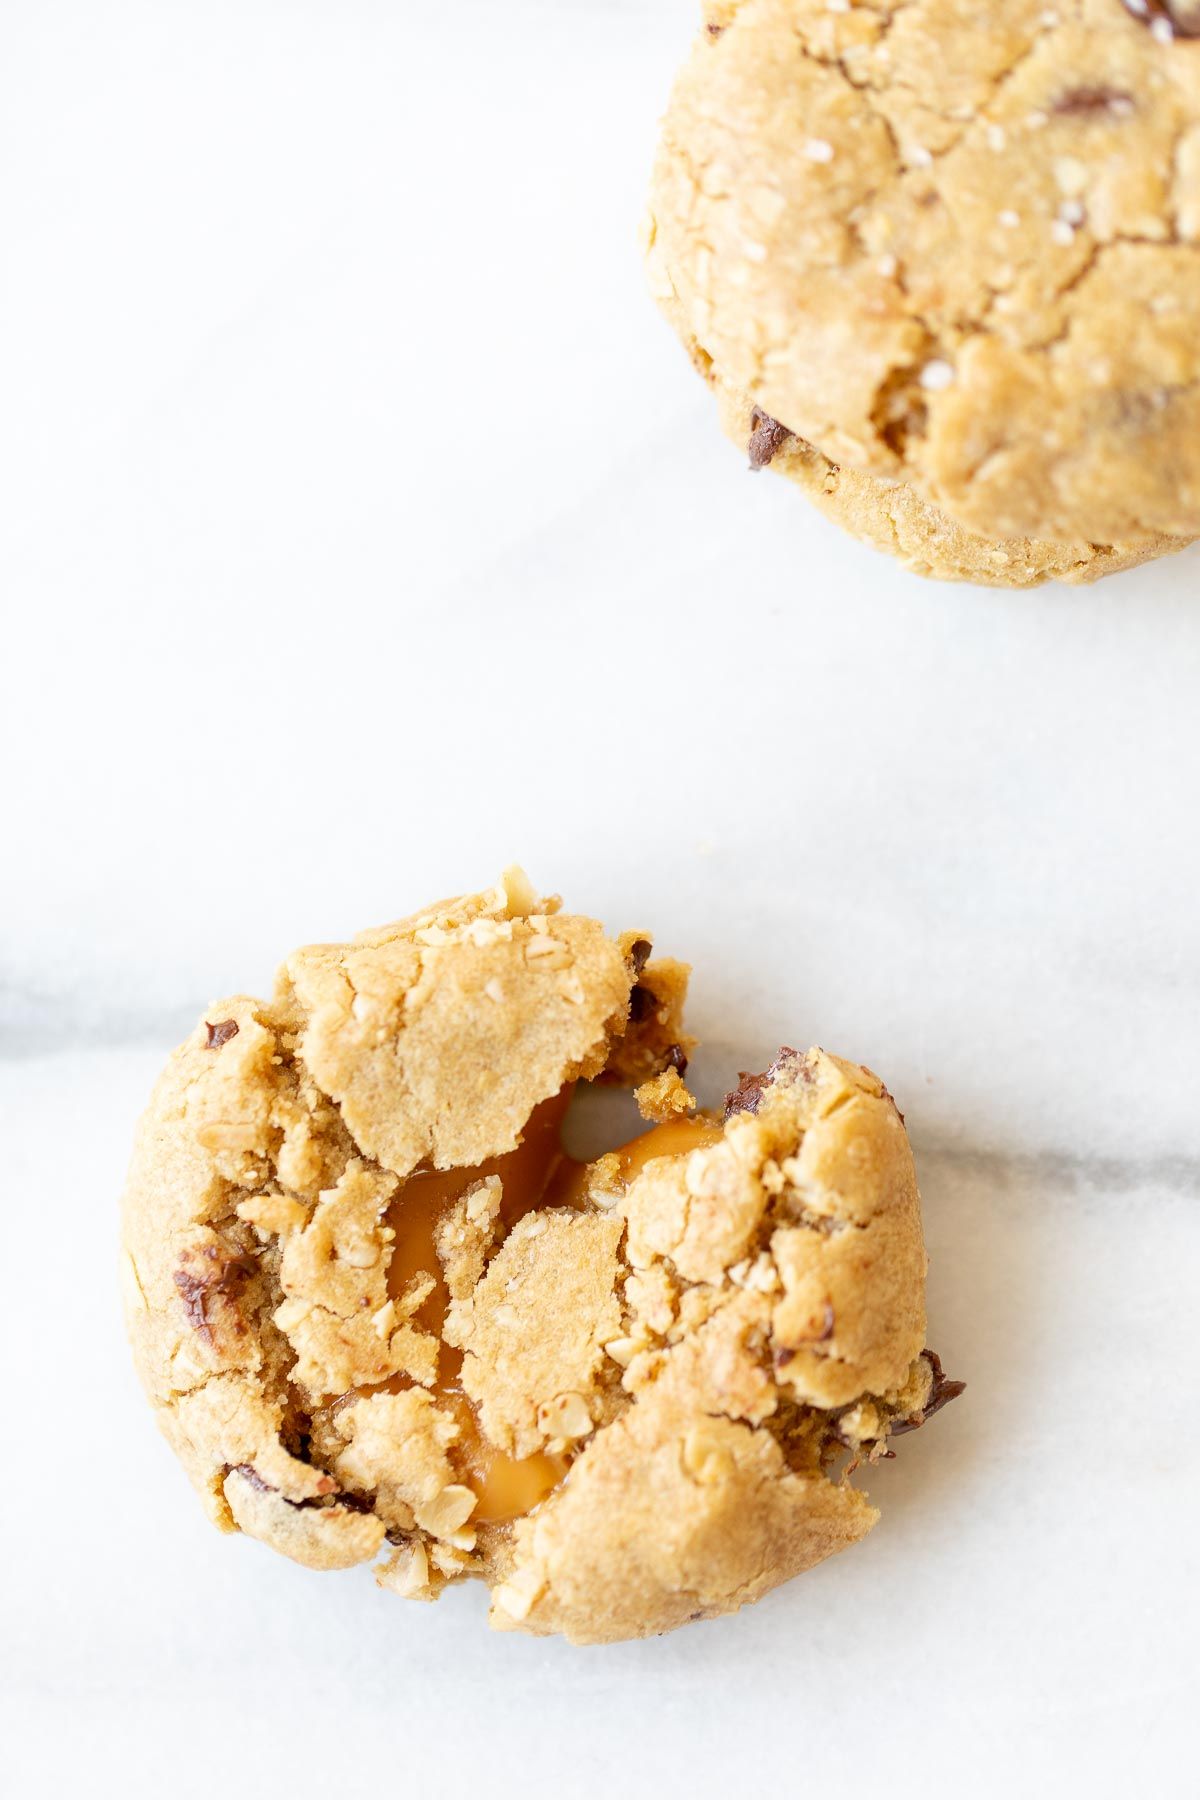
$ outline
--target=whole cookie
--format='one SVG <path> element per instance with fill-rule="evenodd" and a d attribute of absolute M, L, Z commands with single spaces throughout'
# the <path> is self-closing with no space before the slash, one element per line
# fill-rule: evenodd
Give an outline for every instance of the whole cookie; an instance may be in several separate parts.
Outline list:
<path fill-rule="evenodd" d="M 492 892 L 449 902 L 348 944 L 312 947 L 288 958 L 269 1003 L 239 996 L 217 1003 L 168 1063 L 140 1128 L 122 1210 L 126 1311 L 137 1366 L 160 1423 L 217 1525 L 246 1532 L 314 1570 L 375 1560 L 378 1582 L 404 1596 L 432 1600 L 448 1582 L 479 1576 L 492 1587 L 491 1623 L 593 1643 L 643 1635 L 734 1609 L 862 1536 L 877 1518 L 849 1475 L 960 1390 L 924 1346 L 924 1255 L 912 1158 L 896 1106 L 873 1074 L 820 1052 L 784 1051 L 764 1076 L 742 1078 L 721 1119 L 699 1113 L 685 1086 L 684 965 L 651 958 L 650 939 L 566 914 L 513 873 Z M 632 1082 L 653 1129 L 586 1166 L 564 1156 L 558 1129 L 577 1081 Z"/>
<path fill-rule="evenodd" d="M 665 122 L 652 190 L 649 253 L 653 288 L 697 364 L 719 389 L 726 426 L 751 450 L 752 463 L 790 473 L 843 524 L 925 572 L 1021 586 L 1049 577 L 1083 581 L 1179 547 L 1200 533 L 1200 40 L 1200 15 L 1188 0 L 892 0 L 720 0 L 678 82 Z"/>

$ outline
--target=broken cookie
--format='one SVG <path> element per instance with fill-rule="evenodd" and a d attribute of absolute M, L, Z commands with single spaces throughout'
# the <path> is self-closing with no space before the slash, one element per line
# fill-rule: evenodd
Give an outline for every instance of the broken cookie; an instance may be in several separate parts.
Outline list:
<path fill-rule="evenodd" d="M 126 1312 L 137 1367 L 162 1427 L 218 1526 L 247 1533 L 314 1570 L 372 1561 L 383 1587 L 426 1601 L 467 1576 L 490 1584 L 492 1624 L 589 1643 L 637 1637 L 736 1609 L 865 1534 L 877 1516 L 850 1476 L 960 1391 L 925 1346 L 924 1255 L 913 1161 L 899 1112 L 876 1076 L 818 1050 L 784 1050 L 764 1074 L 740 1079 L 721 1118 L 699 1110 L 686 1087 L 685 965 L 654 957 L 648 935 L 618 935 L 535 895 L 515 870 L 491 892 L 454 900 L 343 945 L 312 946 L 287 959 L 270 1002 L 237 995 L 214 1006 L 168 1062 L 139 1131 L 122 1211 Z M 565 1155 L 559 1133 L 577 1083 L 634 1083 L 648 1131 L 587 1164 Z"/>

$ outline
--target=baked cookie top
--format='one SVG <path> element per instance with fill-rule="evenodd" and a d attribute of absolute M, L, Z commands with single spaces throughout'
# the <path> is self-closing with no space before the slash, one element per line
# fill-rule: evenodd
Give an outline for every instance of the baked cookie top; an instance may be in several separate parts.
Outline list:
<path fill-rule="evenodd" d="M 690 1042 L 682 1027 L 685 965 L 653 957 L 647 934 L 620 935 L 538 898 L 514 871 L 494 891 L 448 902 L 348 944 L 314 946 L 287 959 L 270 1002 L 239 996 L 216 1003 L 167 1064 L 139 1131 L 122 1211 L 126 1312 L 137 1367 L 165 1432 L 219 1527 L 242 1530 L 315 1570 L 374 1560 L 383 1586 L 422 1600 L 469 1575 L 492 1585 L 492 1623 L 591 1642 L 639 1636 L 735 1608 L 864 1534 L 877 1516 L 838 1463 L 885 1455 L 887 1439 L 956 1393 L 924 1346 L 924 1260 L 915 1174 L 900 1114 L 874 1075 L 819 1052 L 789 1052 L 731 1093 L 724 1119 L 700 1113 L 683 1081 Z M 587 1165 L 564 1156 L 558 1130 L 578 1081 L 632 1082 L 651 1131 Z"/>
<path fill-rule="evenodd" d="M 1114 543 L 1157 534 L 1188 538 L 1200 529 L 1200 10 L 1186 0 L 756 0 L 717 0 L 671 100 L 654 177 L 650 253 L 654 287 L 685 336 L 731 386 L 839 466 L 905 482 L 968 531 L 990 537 Z"/>

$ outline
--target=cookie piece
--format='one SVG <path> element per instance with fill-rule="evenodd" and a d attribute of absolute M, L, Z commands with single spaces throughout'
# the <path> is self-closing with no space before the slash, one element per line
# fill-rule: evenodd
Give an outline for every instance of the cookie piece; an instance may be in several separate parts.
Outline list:
<path fill-rule="evenodd" d="M 1110 0 L 1068 0 L 1049 12 L 1035 0 L 972 8 L 957 0 L 726 0 L 715 6 L 670 102 L 654 176 L 648 242 L 652 287 L 693 358 L 720 391 L 725 424 L 757 461 L 793 477 L 845 526 L 925 573 L 1015 586 L 1049 578 L 1084 581 L 1180 547 L 1200 533 L 1200 49 L 1187 35 L 1190 15 Z"/>
<path fill-rule="evenodd" d="M 763 1076 L 742 1080 L 722 1120 L 699 1113 L 682 1080 L 684 965 L 651 959 L 650 939 L 565 913 L 513 873 L 492 892 L 449 902 L 348 944 L 311 947 L 287 959 L 270 1002 L 237 997 L 215 1005 L 165 1068 L 139 1132 L 122 1211 L 126 1313 L 136 1364 L 162 1428 L 219 1527 L 244 1531 L 311 1569 L 341 1569 L 379 1557 L 377 1579 L 398 1594 L 432 1600 L 448 1582 L 477 1576 L 492 1586 L 492 1624 L 593 1642 L 640 1636 L 736 1608 L 864 1534 L 877 1517 L 849 1474 L 957 1392 L 924 1345 L 924 1257 L 913 1163 L 899 1113 L 874 1075 L 822 1053 L 785 1051 Z M 634 1078 L 651 1131 L 585 1166 L 564 1155 L 558 1133 L 576 1081 Z"/>
<path fill-rule="evenodd" d="M 965 529 L 947 514 L 922 497 L 910 483 L 838 466 L 811 445 L 764 416 L 747 395 L 734 392 L 711 370 L 709 378 L 717 392 L 720 420 L 729 438 L 746 448 L 752 469 L 768 467 L 796 483 L 829 518 L 874 548 L 895 557 L 912 572 L 930 578 L 1004 588 L 1032 588 L 1052 579 L 1070 585 L 1086 584 L 1186 547 L 1185 540 L 1162 537 L 1143 537 L 1116 544 L 982 537 Z"/>

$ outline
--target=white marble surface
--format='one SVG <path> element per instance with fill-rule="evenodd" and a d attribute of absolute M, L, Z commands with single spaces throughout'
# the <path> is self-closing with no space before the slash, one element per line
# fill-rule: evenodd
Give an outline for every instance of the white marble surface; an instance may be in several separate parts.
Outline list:
<path fill-rule="evenodd" d="M 1200 561 L 1194 553 L 1088 591 L 1001 595 L 923 585 L 836 534 L 775 478 L 746 476 L 643 290 L 634 238 L 657 112 L 693 18 L 692 0 L 292 1 L 41 0 L 0 20 L 0 467 L 5 884 L 0 903 L 0 1085 L 6 1149 L 6 1292 L 0 1323 L 11 1401 L 2 1514 L 11 1615 L 0 1648 L 6 1758 L 30 1793 L 203 1795 L 219 1784 L 304 1794 L 393 1785 L 414 1796 L 733 1793 L 859 1780 L 890 1795 L 1190 1793 L 1196 1635 L 1194 1324 L 1200 1257 L 1200 851 Z M 376 1594 L 366 1574 L 318 1578 L 210 1532 L 139 1402 L 114 1300 L 114 1209 L 131 1127 L 161 1056 L 211 996 L 267 981 L 278 954 L 490 878 L 512 856 L 575 903 L 692 959 L 705 1095 L 785 1041 L 818 1040 L 878 1066 L 909 1116 L 926 1192 L 934 1341 L 970 1393 L 872 1480 L 884 1519 L 869 1542 L 743 1616 L 649 1644 L 586 1652 L 488 1635 L 477 1594 L 421 1610 Z"/>

